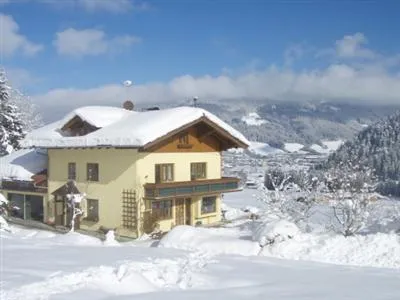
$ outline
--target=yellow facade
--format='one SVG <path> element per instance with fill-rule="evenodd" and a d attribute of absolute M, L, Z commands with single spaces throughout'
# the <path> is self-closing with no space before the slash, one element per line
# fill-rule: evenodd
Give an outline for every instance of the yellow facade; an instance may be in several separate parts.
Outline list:
<path fill-rule="evenodd" d="M 122 219 L 123 213 L 123 207 L 122 194 L 124 190 L 130 190 L 136 192 L 136 200 L 139 206 L 137 213 L 138 222 L 143 222 L 143 214 L 149 206 L 144 199 L 144 183 L 155 183 L 155 165 L 166 163 L 174 165 L 174 181 L 190 181 L 190 163 L 195 162 L 205 162 L 207 166 L 207 179 L 221 179 L 221 152 L 197 152 L 175 153 L 140 152 L 136 149 L 92 148 L 81 149 L 49 149 L 48 186 L 49 203 L 46 205 L 45 220 L 54 219 L 54 197 L 50 194 L 68 181 L 68 163 L 76 163 L 76 183 L 80 193 L 85 193 L 87 199 L 95 199 L 99 201 L 99 222 L 86 222 L 83 218 L 80 224 L 81 229 L 96 230 L 102 227 L 115 229 L 122 235 L 137 235 L 142 233 L 140 224 L 135 232 L 124 228 Z M 220 221 L 220 197 L 217 193 L 216 213 L 201 215 L 201 204 L 202 198 L 198 196 L 191 198 L 191 224 L 195 225 L 199 220 L 203 224 L 208 224 Z M 99 182 L 87 182 L 87 163 L 97 163 L 99 167 Z M 161 231 L 169 231 L 175 224 L 176 213 L 174 204 L 172 212 L 172 220 L 164 220 L 159 222 Z M 83 202 L 82 206 L 85 211 L 85 203 Z"/>

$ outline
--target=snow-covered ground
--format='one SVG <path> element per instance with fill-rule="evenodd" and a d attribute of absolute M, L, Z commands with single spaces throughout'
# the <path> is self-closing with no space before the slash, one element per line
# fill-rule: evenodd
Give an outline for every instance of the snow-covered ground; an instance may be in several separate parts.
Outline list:
<path fill-rule="evenodd" d="M 254 240 L 254 228 L 258 223 L 249 219 L 251 212 L 261 212 L 265 205 L 259 200 L 260 192 L 255 189 L 245 189 L 241 192 L 226 194 L 224 198 L 224 207 L 230 223 L 218 228 L 198 228 L 187 226 L 177 226 L 160 241 L 142 240 L 120 243 L 113 240 L 113 234 L 109 234 L 106 242 L 76 233 L 60 234 L 11 226 L 12 232 L 1 232 L 0 242 L 1 252 L 1 277 L 0 300 L 87 299 L 246 299 L 256 298 L 309 300 L 314 299 L 399 299 L 400 261 L 400 237 L 393 232 L 399 222 L 395 217 L 400 208 L 399 202 L 387 200 L 377 203 L 365 232 L 358 236 L 345 238 L 326 230 L 304 233 L 295 231 L 292 238 L 260 248 L 258 240 Z M 326 206 L 322 205 L 318 208 L 326 218 Z M 311 222 L 319 223 L 323 217 L 314 217 Z"/>
<path fill-rule="evenodd" d="M 272 299 L 398 299 L 398 284 L 400 277 L 399 269 L 369 268 L 360 268 L 323 264 L 305 261 L 283 260 L 272 257 L 256 256 L 257 245 L 245 236 L 236 235 L 244 229 L 236 228 L 207 229 L 180 226 L 157 245 L 141 241 L 110 246 L 95 239 L 77 234 L 60 235 L 33 230 L 24 230 L 14 227 L 15 233 L 1 233 L 2 264 L 1 273 L 1 299 L 13 300 L 54 299 L 214 299 L 244 299 L 266 297 Z M 395 253 L 389 252 L 385 259 L 390 256 L 397 260 Z M 272 251 L 263 255 L 274 256 Z M 360 247 L 359 253 L 366 251 Z M 382 244 L 382 249 L 388 244 Z"/>

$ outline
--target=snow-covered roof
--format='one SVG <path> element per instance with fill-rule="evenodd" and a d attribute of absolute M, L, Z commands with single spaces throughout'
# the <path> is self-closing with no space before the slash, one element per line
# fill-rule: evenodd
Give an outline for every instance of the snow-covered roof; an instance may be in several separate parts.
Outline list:
<path fill-rule="evenodd" d="M 120 120 L 125 117 L 136 113 L 137 112 L 127 110 L 122 108 L 106 106 L 86 106 L 84 107 L 78 108 L 73 111 L 64 117 L 61 123 L 64 124 L 68 123 L 71 120 L 76 117 L 78 117 L 93 126 L 98 128 L 102 128 L 114 123 Z"/>
<path fill-rule="evenodd" d="M 244 144 L 249 146 L 249 141 L 239 132 L 217 117 L 204 109 L 192 107 L 177 107 L 174 108 L 162 110 L 131 113 L 115 122 L 84 136 L 63 136 L 61 129 L 67 119 L 66 117 L 61 121 L 50 124 L 44 127 L 29 133 L 22 142 L 23 147 L 41 147 L 46 148 L 69 147 L 88 147 L 105 146 L 128 147 L 140 147 L 152 142 L 182 127 L 202 118 L 205 118 L 229 134 L 235 139 Z M 86 107 L 85 110 L 94 113 L 98 107 Z M 81 117 L 86 120 L 87 116 Z M 101 111 L 105 112 L 102 106 Z"/>
<path fill-rule="evenodd" d="M 0 157 L 0 179 L 12 179 L 17 180 L 32 181 L 31 177 L 36 174 L 47 168 L 47 152 L 43 150 L 27 149 L 21 149 L 10 154 L 2 157 Z"/>

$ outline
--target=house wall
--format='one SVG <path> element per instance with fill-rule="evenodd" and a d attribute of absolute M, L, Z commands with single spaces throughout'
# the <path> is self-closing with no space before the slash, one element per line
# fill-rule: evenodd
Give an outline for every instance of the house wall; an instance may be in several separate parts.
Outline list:
<path fill-rule="evenodd" d="M 122 194 L 123 190 L 133 190 L 135 187 L 136 173 L 135 162 L 137 158 L 137 150 L 133 149 L 100 149 L 93 148 L 89 149 L 49 149 L 48 154 L 49 159 L 48 178 L 48 187 L 50 203 L 50 208 L 48 217 L 54 217 L 54 202 L 50 201 L 54 198 L 50 194 L 68 181 L 68 162 L 76 162 L 76 181 L 79 191 L 86 194 L 88 199 L 97 199 L 99 202 L 99 222 L 95 223 L 82 220 L 79 226 L 83 229 L 95 230 L 102 226 L 109 228 L 119 228 L 122 224 Z M 99 182 L 87 182 L 87 163 L 99 163 Z M 85 202 L 82 205 L 85 211 Z"/>
<path fill-rule="evenodd" d="M 217 179 L 221 178 L 221 152 L 187 152 L 183 154 L 155 152 L 149 153 L 139 152 L 138 157 L 136 171 L 136 182 L 138 186 L 137 192 L 140 198 L 143 198 L 144 194 L 143 184 L 148 183 L 155 183 L 155 164 L 174 164 L 174 181 L 191 181 L 190 164 L 193 162 L 205 162 L 207 166 L 206 174 L 208 179 Z M 217 195 L 217 209 L 216 213 L 205 215 L 201 215 L 201 197 L 192 197 L 192 224 L 195 225 L 197 221 L 201 221 L 204 224 L 208 224 L 220 221 L 220 198 L 218 193 Z M 176 214 L 174 205 L 173 212 L 173 219 L 160 221 L 160 229 L 163 231 L 169 231 L 175 224 L 175 220 Z M 146 208 L 143 200 L 141 206 L 141 212 L 144 212 Z"/>
<path fill-rule="evenodd" d="M 172 149 L 177 149 L 177 137 L 173 137 L 169 142 L 153 152 L 140 152 L 136 149 L 91 148 L 87 149 L 49 149 L 48 154 L 49 161 L 48 176 L 48 198 L 46 220 L 54 220 L 54 197 L 50 194 L 68 181 L 68 163 L 72 162 L 76 163 L 76 182 L 79 190 L 87 195 L 87 199 L 97 199 L 99 203 L 99 222 L 89 222 L 81 219 L 80 228 L 90 230 L 97 230 L 100 226 L 117 229 L 119 234 L 126 235 L 132 235 L 131 231 L 123 228 L 122 216 L 123 212 L 122 203 L 122 190 L 135 190 L 139 208 L 136 216 L 140 222 L 145 212 L 151 205 L 143 199 L 144 195 L 144 183 L 155 183 L 155 164 L 174 163 L 174 181 L 191 181 L 190 164 L 194 162 L 205 162 L 207 166 L 207 179 L 221 179 L 221 153 L 215 150 L 216 145 L 212 138 L 205 139 L 207 145 L 201 145 L 190 131 L 190 143 L 195 146 L 190 149 L 185 149 L 183 154 L 181 148 L 174 153 Z M 217 209 L 215 213 L 201 215 L 201 205 L 202 197 L 192 197 L 191 218 L 191 224 L 195 225 L 199 221 L 203 224 L 208 224 L 220 221 L 220 195 L 216 193 L 217 199 Z M 99 182 L 88 182 L 86 178 L 87 174 L 87 163 L 99 163 Z M 175 206 L 173 206 L 173 219 L 160 221 L 160 230 L 169 231 L 175 224 Z M 138 234 L 142 233 L 142 225 L 138 224 Z M 85 200 L 81 205 L 86 211 Z"/>

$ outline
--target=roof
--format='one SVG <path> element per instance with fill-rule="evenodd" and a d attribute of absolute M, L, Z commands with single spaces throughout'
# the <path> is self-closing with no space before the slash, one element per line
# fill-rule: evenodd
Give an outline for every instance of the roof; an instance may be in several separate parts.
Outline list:
<path fill-rule="evenodd" d="M 23 149 L 11 153 L 11 154 L 1 157 L 0 158 L 0 179 L 9 179 L 27 181 L 32 181 L 32 176 L 43 171 L 43 170 L 47 169 L 47 152 L 42 150 L 28 149 Z"/>
<path fill-rule="evenodd" d="M 68 182 L 61 186 L 59 188 L 52 192 L 52 195 L 66 196 L 68 194 L 80 194 L 80 192 L 78 188 L 76 186 L 75 182 L 71 181 L 68 181 Z"/>
<path fill-rule="evenodd" d="M 169 109 L 153 111 L 137 112 L 130 112 L 123 117 L 99 129 L 84 136 L 64 136 L 60 128 L 73 117 L 75 116 L 77 111 L 83 113 L 81 109 L 76 110 L 61 121 L 55 122 L 29 133 L 22 142 L 23 147 L 61 148 L 66 147 L 96 147 L 100 146 L 123 147 L 142 147 L 159 139 L 189 124 L 204 120 L 215 125 L 233 139 L 239 144 L 247 146 L 249 142 L 242 134 L 226 123 L 211 113 L 201 108 L 189 107 L 177 107 Z M 93 116 L 99 107 L 85 107 L 83 111 L 90 112 L 90 116 Z M 87 120 L 88 116 L 84 115 L 80 118 Z M 101 107 L 101 112 L 105 113 L 104 107 Z"/>
<path fill-rule="evenodd" d="M 102 128 L 114 123 L 120 120 L 125 117 L 136 113 L 137 112 L 127 110 L 122 108 L 107 106 L 87 106 L 76 109 L 64 117 L 61 123 L 66 124 L 70 121 L 76 117 L 78 117 L 93 126 L 98 128 Z"/>

